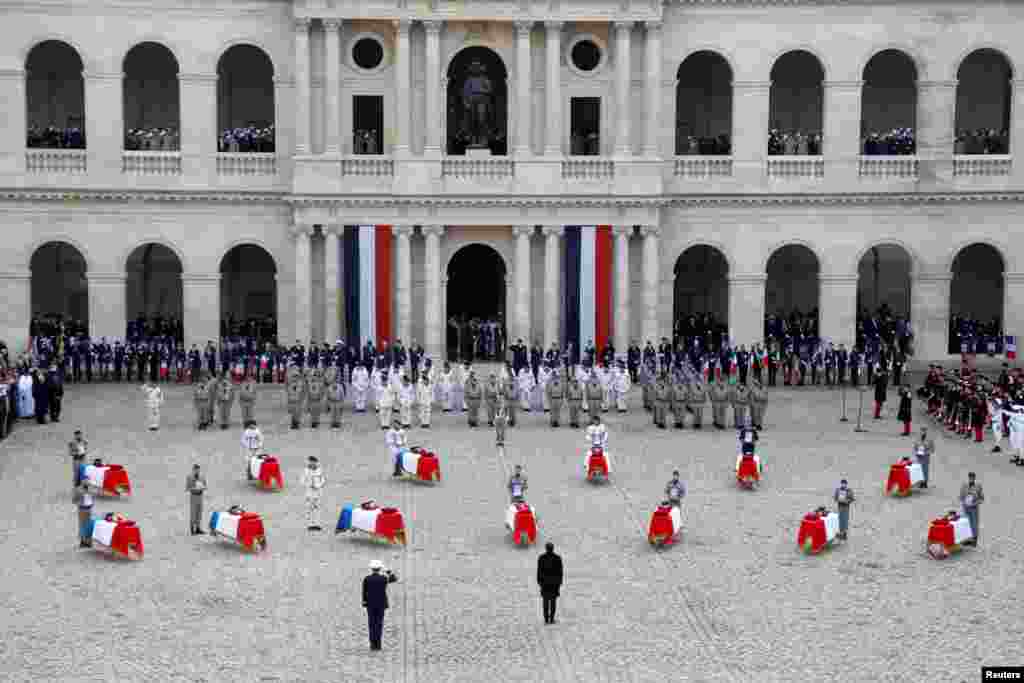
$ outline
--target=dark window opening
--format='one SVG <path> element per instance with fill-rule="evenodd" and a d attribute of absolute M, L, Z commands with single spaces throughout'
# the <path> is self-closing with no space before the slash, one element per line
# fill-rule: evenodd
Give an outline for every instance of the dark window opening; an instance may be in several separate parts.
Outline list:
<path fill-rule="evenodd" d="M 571 155 L 576 156 L 595 156 L 600 155 L 600 97 L 573 97 L 571 101 Z"/>
<path fill-rule="evenodd" d="M 353 153 L 359 155 L 376 155 L 383 154 L 383 145 L 381 137 L 383 129 L 383 96 L 376 96 L 358 95 L 353 97 Z"/>

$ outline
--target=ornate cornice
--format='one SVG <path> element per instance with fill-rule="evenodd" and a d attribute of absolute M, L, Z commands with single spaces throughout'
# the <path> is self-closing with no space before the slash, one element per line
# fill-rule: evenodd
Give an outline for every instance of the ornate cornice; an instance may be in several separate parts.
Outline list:
<path fill-rule="evenodd" d="M 170 202 L 262 203 L 284 203 L 287 195 L 282 192 L 193 192 L 112 190 L 114 191 L 94 190 L 28 190 L 5 188 L 0 188 L 0 200 L 19 201 L 56 201 L 61 202 L 72 201 L 165 203 Z"/>

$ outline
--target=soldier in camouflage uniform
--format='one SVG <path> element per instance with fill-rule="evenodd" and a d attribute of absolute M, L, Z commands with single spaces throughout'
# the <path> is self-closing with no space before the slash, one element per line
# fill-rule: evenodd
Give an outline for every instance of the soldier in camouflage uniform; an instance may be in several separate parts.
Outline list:
<path fill-rule="evenodd" d="M 653 418 L 655 426 L 662 429 L 667 429 L 666 419 L 670 400 L 671 386 L 666 374 L 662 373 L 655 384 L 654 389 L 654 405 Z"/>
<path fill-rule="evenodd" d="M 726 417 L 726 405 L 728 401 L 728 393 L 726 388 L 720 379 L 715 381 L 709 389 L 710 399 L 712 405 L 713 417 L 713 424 L 718 429 L 724 429 Z"/>
<path fill-rule="evenodd" d="M 499 389 L 498 381 L 494 373 L 491 373 L 487 383 L 484 388 L 484 397 L 487 407 L 488 425 L 494 427 L 494 420 L 497 408 Z"/>
<path fill-rule="evenodd" d="M 516 378 L 510 374 L 507 376 L 502 384 L 508 417 L 508 427 L 516 427 L 518 404 L 517 398 L 518 394 L 518 388 Z"/>
<path fill-rule="evenodd" d="M 674 421 L 674 428 L 681 429 L 685 428 L 686 413 L 689 391 L 688 385 L 680 377 L 676 377 L 670 384 L 670 403 Z"/>
<path fill-rule="evenodd" d="M 319 427 L 320 418 L 324 409 L 325 387 L 322 371 L 317 368 L 312 369 L 308 383 L 307 398 L 307 409 L 311 418 L 311 428 L 315 429 Z"/>
<path fill-rule="evenodd" d="M 550 379 L 546 388 L 550 412 L 550 423 L 552 427 L 559 427 L 561 416 L 564 393 L 564 389 L 560 371 L 556 371 Z"/>
<path fill-rule="evenodd" d="M 574 374 L 570 376 L 566 391 L 566 397 L 569 409 L 569 419 L 571 428 L 580 428 L 580 423 L 579 418 L 583 400 L 584 389 L 577 378 Z"/>
<path fill-rule="evenodd" d="M 649 412 L 652 412 L 654 408 L 654 399 L 653 399 L 655 379 L 654 375 L 650 370 L 648 365 L 645 362 L 640 369 L 640 381 L 642 389 L 643 403 L 644 409 Z"/>
<path fill-rule="evenodd" d="M 738 384 L 735 388 L 735 392 L 733 395 L 733 406 L 735 421 L 735 426 L 738 430 L 746 425 L 746 415 L 749 404 L 749 390 L 744 384 Z"/>
<path fill-rule="evenodd" d="M 334 372 L 329 374 L 331 378 L 331 382 L 325 382 L 326 386 L 326 397 L 331 418 L 331 428 L 336 429 L 342 427 L 342 419 L 344 404 L 346 397 L 346 386 L 341 373 Z M 326 381 L 327 375 L 324 376 Z"/>
<path fill-rule="evenodd" d="M 695 384 L 690 385 L 687 400 L 687 404 L 694 417 L 694 429 L 702 429 L 703 413 L 704 407 L 707 400 L 707 390 L 706 386 L 703 382 L 698 380 Z"/>
<path fill-rule="evenodd" d="M 244 425 L 254 421 L 254 406 L 256 398 L 256 385 L 253 379 L 249 377 L 242 384 L 239 391 L 239 399 L 242 415 L 242 421 Z"/>
<path fill-rule="evenodd" d="M 211 426 L 214 424 L 215 416 L 215 411 L 219 390 L 219 380 L 216 374 L 213 374 L 207 379 L 208 401 L 206 408 L 207 412 L 206 425 Z"/>
<path fill-rule="evenodd" d="M 193 400 L 196 417 L 196 430 L 204 430 L 208 425 L 206 421 L 206 410 L 209 404 L 208 387 L 207 382 L 203 379 L 199 379 L 195 384 L 193 388 Z"/>
<path fill-rule="evenodd" d="M 231 410 L 235 395 L 234 388 L 228 375 L 226 374 L 222 377 L 217 390 L 217 399 L 220 412 L 220 422 L 222 430 L 226 430 L 229 426 Z"/>
<path fill-rule="evenodd" d="M 592 373 L 587 381 L 586 390 L 586 395 L 589 417 L 591 421 L 596 417 L 600 417 L 601 410 L 604 396 L 604 389 L 599 379 L 595 373 Z"/>
<path fill-rule="evenodd" d="M 749 398 L 750 398 L 750 412 L 752 425 L 755 429 L 762 430 L 767 400 L 767 392 L 759 381 L 755 379 L 751 386 Z"/>
<path fill-rule="evenodd" d="M 467 407 L 467 419 L 469 427 L 474 427 L 478 426 L 479 420 L 479 414 L 483 393 L 482 387 L 477 379 L 474 371 L 470 371 L 470 375 L 465 384 L 464 394 Z"/>
<path fill-rule="evenodd" d="M 301 372 L 295 373 L 290 372 L 287 380 L 286 389 L 288 411 L 291 418 L 291 429 L 300 429 L 303 405 L 303 401 L 305 396 L 305 381 Z"/>

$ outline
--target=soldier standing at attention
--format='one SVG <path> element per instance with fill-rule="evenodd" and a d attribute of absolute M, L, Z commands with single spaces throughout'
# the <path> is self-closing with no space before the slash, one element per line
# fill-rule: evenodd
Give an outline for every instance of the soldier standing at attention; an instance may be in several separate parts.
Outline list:
<path fill-rule="evenodd" d="M 494 417 L 494 425 L 496 432 L 496 446 L 500 447 L 504 447 L 505 443 L 506 428 L 508 423 L 508 411 L 507 402 L 503 396 L 497 400 L 497 406 Z"/>
<path fill-rule="evenodd" d="M 471 427 L 478 427 L 480 406 L 483 394 L 480 384 L 476 377 L 475 372 L 471 370 L 466 381 L 464 393 L 467 406 L 467 415 L 468 425 Z"/>
<path fill-rule="evenodd" d="M 749 392 L 750 413 L 752 425 L 759 430 L 763 430 L 763 424 L 765 409 L 767 401 L 767 393 L 758 379 L 754 379 Z"/>
<path fill-rule="evenodd" d="M 307 516 L 307 531 L 322 531 L 320 515 L 322 490 L 326 484 L 324 474 L 315 456 L 309 456 L 307 466 L 302 477 L 302 484 L 305 489 L 305 497 Z"/>
<path fill-rule="evenodd" d="M 555 371 L 552 376 L 547 387 L 548 402 L 550 411 L 550 426 L 558 428 L 560 422 L 562 410 L 562 406 L 564 394 L 564 390 L 561 378 L 561 371 Z"/>
<path fill-rule="evenodd" d="M 311 418 L 311 428 L 316 429 L 319 427 L 320 418 L 323 411 L 325 390 L 322 371 L 318 369 L 313 369 L 310 374 L 307 397 L 307 409 Z"/>
<path fill-rule="evenodd" d="M 702 427 L 704 405 L 707 399 L 707 389 L 703 382 L 699 380 L 695 383 L 690 385 L 687 400 L 687 404 L 694 417 L 694 429 L 701 429 Z"/>
<path fill-rule="evenodd" d="M 81 482 L 81 468 L 88 450 L 88 443 L 82 435 L 81 430 L 75 430 L 73 440 L 68 443 L 68 449 L 69 455 L 72 461 L 73 477 L 73 486 L 77 487 Z"/>
<path fill-rule="evenodd" d="M 834 499 L 837 505 L 839 520 L 839 538 L 846 540 L 848 532 L 850 505 L 855 499 L 853 491 L 848 488 L 848 483 L 846 479 L 842 479 L 839 486 L 834 493 Z"/>
<path fill-rule="evenodd" d="M 508 426 L 515 427 L 517 423 L 517 389 L 518 387 L 516 375 L 510 373 L 504 379 L 503 385 L 506 402 L 506 407 L 508 414 Z"/>
<path fill-rule="evenodd" d="M 286 390 L 288 411 L 291 418 L 291 429 L 299 429 L 301 425 L 302 405 L 304 394 L 304 388 L 305 382 L 300 374 L 289 376 Z"/>
<path fill-rule="evenodd" d="M 148 383 L 143 385 L 148 415 L 148 427 L 150 431 L 155 431 L 159 429 L 160 415 L 160 408 L 164 400 L 162 389 L 155 384 Z"/>
<path fill-rule="evenodd" d="M 205 419 L 205 407 L 208 403 L 207 389 L 205 381 L 196 381 L 193 387 L 193 402 L 196 415 L 196 430 L 204 430 L 206 426 Z"/>
<path fill-rule="evenodd" d="M 487 409 L 488 425 L 494 428 L 494 420 L 496 412 L 498 400 L 498 394 L 499 388 L 497 383 L 497 379 L 494 373 L 491 373 L 485 386 L 484 391 L 484 398 Z"/>
<path fill-rule="evenodd" d="M 572 428 L 580 428 L 580 414 L 582 406 L 584 390 L 578 379 L 575 375 L 571 375 L 567 385 L 566 393 L 566 397 L 569 409 L 569 421 Z"/>
<path fill-rule="evenodd" d="M 425 371 L 419 377 L 420 381 L 416 389 L 416 399 L 419 410 L 419 424 L 421 428 L 428 429 L 430 428 L 432 405 L 434 398 L 434 386 L 431 380 L 429 372 Z"/>
<path fill-rule="evenodd" d="M 219 381 L 218 377 L 215 373 L 211 373 L 207 383 L 208 387 L 208 400 L 207 413 L 208 417 L 207 422 L 209 426 L 213 425 L 215 418 L 215 410 L 219 389 Z"/>
<path fill-rule="evenodd" d="M 241 386 L 239 394 L 239 399 L 242 415 L 243 424 L 253 421 L 254 417 L 254 405 L 256 398 L 256 386 L 253 379 L 250 375 Z"/>
<path fill-rule="evenodd" d="M 229 375 L 225 373 L 222 377 L 218 389 L 218 394 L 217 398 L 219 407 L 221 429 L 224 430 L 228 429 L 232 404 L 234 399 L 234 388 L 231 383 Z"/>
<path fill-rule="evenodd" d="M 677 429 L 685 429 L 685 413 L 689 398 L 689 387 L 681 378 L 677 377 L 671 384 L 670 402 L 674 420 L 674 427 Z"/>
<path fill-rule="evenodd" d="M 666 374 L 662 373 L 659 377 L 654 388 L 654 425 L 663 430 L 667 428 L 666 420 L 666 416 L 670 399 L 670 388 Z"/>
<path fill-rule="evenodd" d="M 742 428 L 746 423 L 746 414 L 749 404 L 749 390 L 744 384 L 739 384 L 734 387 L 733 404 L 735 423 L 736 428 Z"/>
<path fill-rule="evenodd" d="M 201 528 L 203 512 L 203 496 L 207 486 L 205 478 L 201 473 L 199 464 L 194 464 L 192 472 L 186 479 L 186 490 L 190 495 L 190 531 L 191 535 L 204 535 L 205 533 Z"/>
<path fill-rule="evenodd" d="M 601 411 L 605 393 L 604 388 L 600 381 L 595 370 L 592 369 L 586 386 L 586 396 L 589 416 L 592 421 L 594 417 L 599 417 Z"/>
<path fill-rule="evenodd" d="M 725 429 L 727 394 L 727 390 L 720 379 L 716 379 L 709 391 L 713 414 L 713 425 L 720 430 Z"/>
<path fill-rule="evenodd" d="M 979 535 L 979 514 L 978 506 L 984 502 L 984 493 L 981 485 L 976 482 L 976 476 L 974 472 L 969 472 L 968 477 L 968 482 L 961 486 L 959 499 L 962 505 L 964 511 L 969 520 L 973 535 L 973 538 L 964 542 L 964 545 L 977 546 Z"/>

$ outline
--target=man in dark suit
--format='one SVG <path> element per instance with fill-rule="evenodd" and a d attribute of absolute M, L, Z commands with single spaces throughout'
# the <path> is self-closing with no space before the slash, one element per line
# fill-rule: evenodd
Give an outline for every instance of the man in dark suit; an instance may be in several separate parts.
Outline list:
<path fill-rule="evenodd" d="M 544 618 L 546 625 L 555 623 L 556 602 L 559 595 L 560 587 L 563 581 L 563 564 L 560 556 L 554 553 L 554 544 L 549 542 L 546 545 L 546 552 L 539 556 L 537 570 L 537 581 L 541 590 Z"/>
<path fill-rule="evenodd" d="M 387 585 L 397 581 L 397 576 L 390 570 L 385 569 L 383 563 L 378 560 L 373 560 L 370 564 L 371 574 L 364 578 L 362 590 L 362 601 L 368 615 L 368 627 L 371 650 L 382 650 L 381 645 L 384 615 L 389 606 L 387 595 Z"/>

